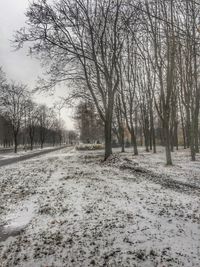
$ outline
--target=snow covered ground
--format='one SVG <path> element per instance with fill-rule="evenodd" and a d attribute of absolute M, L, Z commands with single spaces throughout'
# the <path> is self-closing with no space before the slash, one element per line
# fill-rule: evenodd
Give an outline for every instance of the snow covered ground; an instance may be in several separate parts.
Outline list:
<path fill-rule="evenodd" d="M 174 152 L 175 165 L 171 167 L 165 167 L 163 154 L 142 153 L 137 157 L 133 156 L 130 150 L 126 153 L 120 154 L 116 152 L 106 163 L 101 162 L 103 151 L 77 151 L 68 148 L 55 152 L 9 166 L 0 168 L 1 173 L 0 180 L 0 267 L 26 267 L 107 266 L 156 267 L 183 266 L 188 267 L 193 266 L 200 267 L 200 159 L 196 162 L 190 163 L 188 151 Z"/>
<path fill-rule="evenodd" d="M 161 179 L 168 178 L 173 179 L 177 181 L 190 184 L 196 186 L 200 187 L 200 154 L 197 154 L 196 157 L 197 160 L 194 162 L 191 161 L 190 150 L 181 148 L 177 151 L 172 152 L 173 166 L 165 166 L 165 151 L 163 147 L 157 147 L 157 152 L 159 153 L 153 154 L 150 152 L 144 152 L 144 148 L 139 147 L 139 154 L 136 158 L 133 154 L 131 156 L 132 149 L 126 149 L 127 153 L 122 154 L 124 159 L 125 158 L 132 160 L 132 163 L 139 163 L 139 166 L 149 170 L 153 171 L 154 174 L 158 174 L 159 180 Z M 115 153 L 119 153 L 120 149 L 115 149 Z"/>

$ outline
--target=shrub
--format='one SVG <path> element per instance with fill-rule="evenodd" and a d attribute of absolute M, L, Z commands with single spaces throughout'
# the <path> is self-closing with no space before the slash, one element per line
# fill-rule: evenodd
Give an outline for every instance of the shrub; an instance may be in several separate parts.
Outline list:
<path fill-rule="evenodd" d="M 76 146 L 76 150 L 99 150 L 104 148 L 104 145 L 100 144 L 81 144 Z"/>

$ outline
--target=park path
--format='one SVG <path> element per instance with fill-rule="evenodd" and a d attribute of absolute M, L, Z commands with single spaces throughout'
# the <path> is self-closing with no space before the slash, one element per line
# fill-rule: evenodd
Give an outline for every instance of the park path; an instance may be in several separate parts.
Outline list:
<path fill-rule="evenodd" d="M 1 167 L 15 163 L 16 163 L 26 160 L 42 155 L 59 150 L 66 148 L 68 146 L 60 146 L 62 147 L 51 148 L 40 151 L 32 152 L 34 153 L 28 153 L 28 151 L 26 155 L 24 155 L 20 156 L 6 159 L 0 159 L 0 167 Z"/>

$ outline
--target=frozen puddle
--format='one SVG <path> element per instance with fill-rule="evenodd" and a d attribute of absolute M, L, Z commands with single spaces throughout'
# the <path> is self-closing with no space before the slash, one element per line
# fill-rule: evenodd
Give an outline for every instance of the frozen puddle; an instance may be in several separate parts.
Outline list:
<path fill-rule="evenodd" d="M 9 237 L 18 235 L 30 222 L 34 216 L 35 215 L 36 207 L 36 201 L 34 200 L 31 200 L 20 203 L 16 208 L 13 208 L 14 211 L 10 213 L 6 216 L 4 220 L 6 222 L 2 225 L 0 225 L 0 242 L 4 241 Z"/>

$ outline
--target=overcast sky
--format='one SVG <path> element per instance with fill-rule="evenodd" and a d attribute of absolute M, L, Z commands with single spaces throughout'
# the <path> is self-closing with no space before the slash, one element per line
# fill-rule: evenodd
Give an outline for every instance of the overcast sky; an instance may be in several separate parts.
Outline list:
<path fill-rule="evenodd" d="M 29 85 L 30 89 L 33 89 L 36 83 L 37 77 L 43 75 L 41 74 L 45 71 L 41 69 L 39 61 L 35 59 L 30 57 L 25 49 L 19 50 L 21 51 L 14 52 L 10 42 L 13 36 L 14 32 L 21 27 L 25 25 L 26 18 L 24 14 L 29 4 L 29 0 L 0 0 L 0 65 L 6 73 L 8 79 L 15 80 Z M 55 96 L 39 95 L 35 96 L 35 100 L 40 103 L 45 103 L 50 106 L 54 103 L 59 96 L 65 96 L 65 89 L 59 86 L 56 91 Z M 61 112 L 62 117 L 65 121 L 68 129 L 73 129 L 73 122 L 71 118 L 72 114 L 72 110 L 66 110 L 66 109 Z"/>

